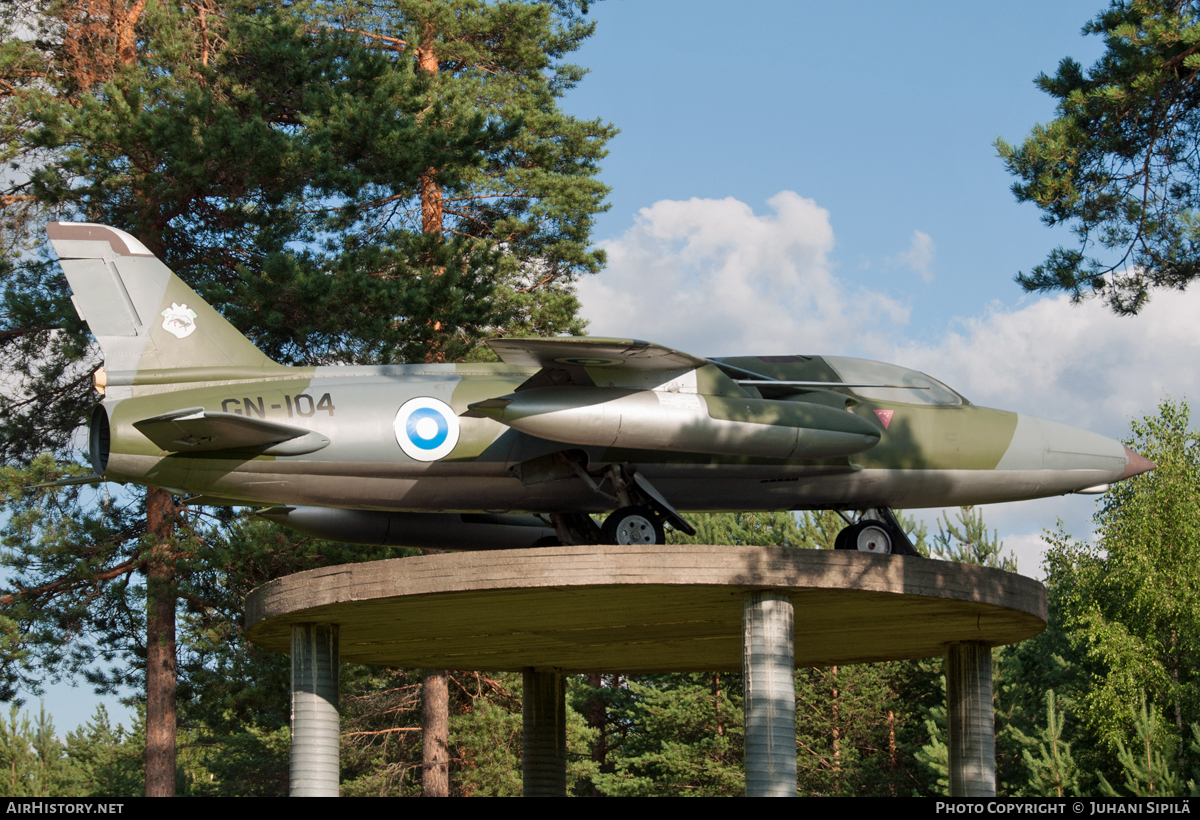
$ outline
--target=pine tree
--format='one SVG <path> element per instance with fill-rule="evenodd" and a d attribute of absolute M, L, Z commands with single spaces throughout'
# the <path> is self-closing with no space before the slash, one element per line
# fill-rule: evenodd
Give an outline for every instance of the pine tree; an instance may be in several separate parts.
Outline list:
<path fill-rule="evenodd" d="M 929 783 L 931 793 L 941 796 L 949 796 L 949 753 L 945 739 L 948 735 L 946 710 L 944 704 L 930 708 L 930 715 L 925 720 L 925 729 L 929 739 L 915 754 L 915 759 Z"/>
<path fill-rule="evenodd" d="M 594 25 L 581 20 L 587 4 L 573 0 L 545 3 L 445 0 L 435 3 L 402 0 L 392 5 L 368 5 L 339 11 L 341 24 L 364 36 L 372 47 L 408 58 L 429 84 L 429 100 L 443 103 L 420 113 L 422 124 L 451 121 L 467 112 L 484 112 L 486 116 L 521 117 L 521 128 L 511 130 L 501 150 L 490 152 L 484 162 L 471 167 L 437 155 L 422 169 L 414 189 L 389 191 L 359 209 L 376 221 L 380 214 L 406 213 L 417 223 L 431 251 L 443 240 L 462 241 L 483 253 L 501 248 L 492 297 L 506 315 L 494 328 L 503 332 L 548 334 L 583 331 L 571 285 L 577 275 L 600 270 L 604 252 L 588 249 L 590 230 L 608 189 L 594 178 L 606 143 L 616 130 L 598 121 L 581 122 L 561 111 L 556 101 L 583 76 L 582 69 L 558 61 L 593 33 Z M 449 713 L 446 672 L 433 670 L 424 683 L 427 794 L 449 795 L 447 750 Z M 478 338 L 455 327 L 441 313 L 424 320 L 441 335 L 423 350 L 424 361 L 446 361 L 469 353 Z M 442 279 L 450 269 L 430 255 L 426 266 Z"/>
<path fill-rule="evenodd" d="M 32 722 L 27 714 L 20 714 L 20 707 L 15 703 L 10 706 L 8 720 L 0 720 L 0 795 L 18 797 L 46 797 L 72 794 L 76 774 L 71 760 L 67 758 L 65 747 L 56 737 L 53 723 L 42 704 L 36 717 Z"/>
<path fill-rule="evenodd" d="M 629 695 L 615 712 L 614 719 L 622 725 L 621 741 L 610 753 L 611 772 L 598 772 L 591 778 L 600 794 L 614 796 L 739 796 L 744 793 L 742 707 L 741 676 L 704 673 L 645 675 L 627 683 Z"/>
<path fill-rule="evenodd" d="M 1079 771 L 1071 753 L 1070 744 L 1063 740 L 1065 713 L 1056 706 L 1054 691 L 1050 689 L 1046 694 L 1046 726 L 1036 742 L 1038 753 L 1036 758 L 1027 747 L 1023 753 L 1023 759 L 1029 771 L 1029 789 L 1032 796 L 1079 796 Z"/>
<path fill-rule="evenodd" d="M 1035 202 L 1048 225 L 1068 224 L 1079 239 L 1076 248 L 1055 248 L 1043 263 L 1017 279 L 1028 290 L 1064 290 L 1076 300 L 1095 292 L 1117 313 L 1137 313 L 1155 289 L 1184 289 L 1200 272 L 1196 211 L 1200 168 L 1195 148 L 1200 131 L 1200 110 L 1193 89 L 1199 69 L 1200 4 L 1192 0 L 1119 0 L 1084 26 L 1084 33 L 1102 36 L 1107 50 L 1089 70 L 1070 58 L 1062 59 L 1054 76 L 1040 74 L 1034 82 L 1057 101 L 1056 118 L 1048 124 L 1036 126 L 1019 147 L 998 139 L 996 146 L 1010 173 L 1019 179 L 1012 189 L 1018 200 Z"/>
<path fill-rule="evenodd" d="M 716 513 L 691 515 L 687 518 L 696 530 L 696 536 L 688 536 L 678 531 L 670 532 L 669 543 L 677 544 L 714 544 L 738 546 L 769 546 L 810 547 L 793 512 L 750 512 L 746 513 Z"/>
<path fill-rule="evenodd" d="M 585 70 L 562 61 L 592 34 L 596 23 L 585 21 L 586 0 L 540 2 L 463 0 L 398 0 L 390 4 L 367 3 L 338 9 L 341 24 L 363 34 L 374 48 L 405 56 L 430 83 L 429 99 L 443 101 L 442 109 L 423 112 L 424 121 L 453 119 L 464 111 L 479 112 L 490 118 L 520 118 L 521 128 L 511 131 L 499 150 L 489 152 L 482 163 L 468 166 L 436 158 L 423 169 L 416 188 L 392 191 L 372 204 L 408 214 L 427 237 L 459 237 L 488 249 L 502 248 L 494 297 L 507 313 L 502 332 L 545 335 L 583 331 L 571 285 L 578 275 L 597 272 L 604 264 L 604 252 L 588 247 L 595 215 L 604 210 L 608 188 L 595 179 L 608 140 L 618 132 L 599 120 L 581 121 L 564 113 L 557 102 L 582 79 Z M 430 347 L 425 356 L 448 358 L 450 351 Z"/>
<path fill-rule="evenodd" d="M 144 793 L 144 710 L 140 708 L 134 724 L 128 731 L 120 724 L 112 727 L 106 708 L 100 703 L 90 720 L 68 734 L 65 742 L 67 756 L 71 763 L 76 780 L 75 795 L 93 797 L 137 797 Z"/>
<path fill-rule="evenodd" d="M 1183 785 L 1174 761 L 1174 749 L 1163 749 L 1163 734 L 1158 725 L 1159 719 L 1153 708 L 1148 707 L 1144 691 L 1141 695 L 1140 711 L 1133 716 L 1135 743 L 1127 748 L 1122 739 L 1117 739 L 1118 759 L 1123 769 L 1125 786 L 1131 797 L 1171 797 L 1184 795 Z M 1114 797 L 1122 797 L 1101 773 L 1097 773 L 1102 794 Z"/>
<path fill-rule="evenodd" d="M 905 796 L 912 793 L 919 780 L 915 773 L 919 743 L 925 739 L 920 718 L 930 706 L 929 694 L 937 690 L 937 671 L 932 665 L 906 661 L 801 669 L 796 672 L 798 769 L 798 784 L 801 796 Z"/>
<path fill-rule="evenodd" d="M 951 522 L 945 511 L 938 523 L 938 533 L 934 536 L 931 554 L 937 558 L 982 566 L 995 567 L 1010 572 L 1017 572 L 1017 562 L 1015 556 L 1002 554 L 1003 545 L 994 529 L 989 537 L 981 512 L 970 505 L 959 508 L 957 523 Z"/>
<path fill-rule="evenodd" d="M 431 354 L 448 359 L 468 354 L 482 335 L 517 322 L 539 329 L 576 328 L 570 278 L 598 267 L 603 257 L 587 249 L 588 229 L 606 190 L 592 179 L 611 128 L 577 123 L 558 112 L 554 99 L 582 73 L 554 62 L 591 32 L 570 4 L 556 5 L 558 19 L 573 21 L 550 39 L 513 40 L 530 28 L 518 17 L 508 42 L 512 60 L 483 65 L 473 74 L 476 86 L 497 67 L 510 71 L 513 94 L 486 99 L 422 73 L 406 51 L 374 48 L 382 41 L 366 30 L 340 31 L 343 16 L 313 27 L 312 9 L 226 4 L 97 6 L 82 1 L 39 9 L 43 40 L 22 39 L 19 20 L 10 19 L 3 47 L 10 84 L 0 138 L 29 171 L 0 202 L 8 247 L 36 248 L 39 221 L 50 215 L 106 222 L 134 233 L 271 356 L 286 362 L 421 360 Z M 91 557 L 71 562 L 72 528 L 38 532 L 38 520 L 10 533 L 8 560 L 27 574 L 2 600 L 9 622 L 64 637 L 144 623 L 148 640 L 99 643 L 114 662 L 124 649 L 142 658 L 152 699 L 146 754 L 161 757 L 173 743 L 170 685 L 177 671 L 174 646 L 176 599 L 188 601 L 187 621 L 207 623 L 230 609 L 200 591 L 209 568 L 202 560 L 234 542 L 182 510 L 162 491 L 149 491 L 144 507 L 123 500 L 76 516 L 89 533 Z M 88 387 L 96 361 L 52 261 L 27 254 L 8 257 L 4 320 L 0 340 L 16 369 L 30 372 L 0 403 L 6 419 L 0 438 L 6 463 L 28 460 L 42 450 L 65 453 L 71 430 L 93 402 Z M 448 201 L 466 197 L 438 234 L 414 229 L 408 217 L 431 168 Z M 16 658 L 84 667 L 98 659 L 68 640 L 65 655 L 44 640 L 31 656 L 27 637 L 6 631 L 0 649 Z M 492 232 L 466 230 L 494 197 L 478 180 L 508 179 L 507 210 L 491 208 Z M 37 494 L 15 504 L 54 510 L 62 498 L 78 512 L 79 491 Z M 150 790 L 169 794 L 175 766 L 164 756 L 146 779 Z M 545 22 L 553 17 L 539 4 L 507 6 Z M 118 686 L 130 677 L 119 668 L 115 676 L 92 670 L 100 685 Z M 200 661 L 189 674 L 209 686 L 216 677 Z M 27 473 L 25 483 L 58 476 L 45 467 Z M 52 546 L 61 561 L 42 564 L 37 557 Z M 278 561 L 270 569 L 283 573 L 305 563 Z M 112 597 L 114 611 L 94 610 Z M 498 92 L 499 82 L 474 88 Z"/>

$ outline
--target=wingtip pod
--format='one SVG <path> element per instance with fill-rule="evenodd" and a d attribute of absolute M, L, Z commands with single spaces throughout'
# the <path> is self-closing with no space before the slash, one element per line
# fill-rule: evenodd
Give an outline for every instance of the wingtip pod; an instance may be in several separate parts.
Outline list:
<path fill-rule="evenodd" d="M 1117 480 L 1123 480 L 1156 469 L 1158 465 L 1138 453 L 1127 446 L 1124 447 L 1128 461 L 1127 466 Z"/>

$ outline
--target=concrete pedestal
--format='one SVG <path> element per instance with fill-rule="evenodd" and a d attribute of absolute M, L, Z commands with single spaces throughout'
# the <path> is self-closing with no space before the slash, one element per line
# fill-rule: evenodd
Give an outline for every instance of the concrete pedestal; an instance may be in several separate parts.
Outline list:
<path fill-rule="evenodd" d="M 948 649 L 945 663 L 947 691 L 949 778 L 951 797 L 993 797 L 996 792 L 996 783 L 991 648 L 986 644 L 973 642 L 951 645 Z"/>
<path fill-rule="evenodd" d="M 259 646 L 293 654 L 293 794 L 338 792 L 336 660 L 407 668 L 524 671 L 533 678 L 526 685 L 526 794 L 565 792 L 565 718 L 563 674 L 732 671 L 742 667 L 747 676 L 747 792 L 753 794 L 795 791 L 793 668 L 947 656 L 953 794 L 993 794 L 995 766 L 991 724 L 991 648 L 1040 634 L 1046 624 L 1046 589 L 1034 580 L 1001 570 L 912 557 L 843 551 L 719 545 L 615 546 L 602 545 L 439 554 L 324 568 L 277 579 L 252 592 L 246 603 L 246 635 Z M 756 785 L 760 770 L 768 773 L 765 786 Z"/>
<path fill-rule="evenodd" d="M 566 797 L 566 764 L 567 760 L 566 731 L 565 676 L 558 672 L 528 668 L 523 671 L 523 758 L 522 762 L 523 794 L 527 797 Z"/>
<path fill-rule="evenodd" d="M 291 626 L 291 674 L 292 708 L 290 758 L 290 796 L 338 797 L 340 775 L 338 691 L 338 626 L 331 624 L 304 623 Z"/>
<path fill-rule="evenodd" d="M 797 786 L 793 629 L 794 619 L 793 604 L 790 595 L 773 592 L 752 592 L 743 596 L 743 656 L 746 795 L 750 797 L 795 797 Z"/>

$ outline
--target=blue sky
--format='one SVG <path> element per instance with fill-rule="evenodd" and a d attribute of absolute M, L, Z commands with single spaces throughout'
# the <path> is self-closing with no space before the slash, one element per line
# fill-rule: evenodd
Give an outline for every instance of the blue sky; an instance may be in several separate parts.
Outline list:
<path fill-rule="evenodd" d="M 1053 101 L 1034 86 L 1033 78 L 1069 55 L 1088 65 L 1102 52 L 1100 38 L 1080 36 L 1081 26 L 1099 10 L 1098 2 L 918 3 L 689 2 L 604 0 L 590 9 L 598 30 L 573 60 L 591 72 L 565 103 L 576 117 L 601 117 L 620 128 L 601 176 L 612 187 L 611 210 L 598 221 L 597 237 L 615 237 L 628 228 L 638 210 L 662 199 L 734 198 L 759 211 L 779 191 L 792 190 L 829 210 L 838 241 L 832 257 L 840 275 L 912 303 L 914 334 L 935 332 L 948 316 L 973 311 L 992 298 L 1014 303 L 1022 295 L 1012 276 L 1038 262 L 1064 234 L 1043 227 L 1034 206 L 1017 204 L 1009 189 L 1012 182 L 991 144 L 1001 135 L 1013 142 L 1053 114 Z M 935 241 L 934 282 L 912 281 L 887 261 L 909 250 L 914 230 Z"/>

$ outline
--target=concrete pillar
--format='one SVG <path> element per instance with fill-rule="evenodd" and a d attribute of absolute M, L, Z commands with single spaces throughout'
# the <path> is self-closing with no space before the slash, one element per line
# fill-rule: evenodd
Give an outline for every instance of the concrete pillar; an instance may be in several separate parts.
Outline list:
<path fill-rule="evenodd" d="M 334 624 L 301 624 L 292 626 L 291 643 L 291 679 L 292 701 L 290 762 L 290 794 L 294 797 L 337 797 L 340 777 L 338 692 L 338 626 Z"/>
<path fill-rule="evenodd" d="M 566 730 L 565 679 L 562 673 L 526 668 L 523 672 L 523 794 L 527 797 L 566 797 L 566 765 L 567 759 Z"/>
<path fill-rule="evenodd" d="M 945 664 L 948 726 L 949 784 L 951 797 L 994 797 L 996 784 L 991 647 L 980 642 L 949 645 Z"/>
<path fill-rule="evenodd" d="M 797 789 L 793 631 L 794 618 L 792 601 L 790 595 L 771 592 L 746 593 L 743 598 L 743 652 L 746 796 L 751 797 L 772 796 L 795 797 Z"/>

